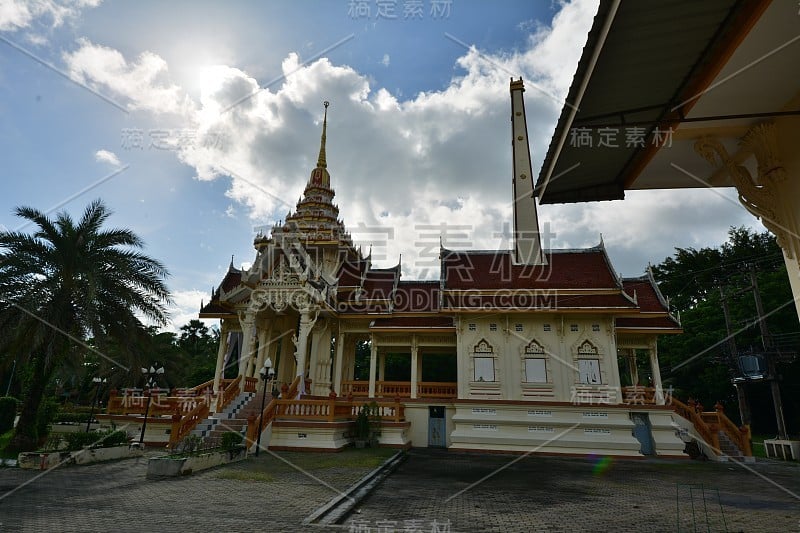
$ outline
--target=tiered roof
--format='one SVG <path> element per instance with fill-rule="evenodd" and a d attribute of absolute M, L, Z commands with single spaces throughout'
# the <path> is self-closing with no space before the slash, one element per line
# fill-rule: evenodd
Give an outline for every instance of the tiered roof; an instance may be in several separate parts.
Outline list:
<path fill-rule="evenodd" d="M 295 212 L 288 214 L 284 223 L 276 225 L 269 236 L 259 235 L 254 242 L 258 255 L 253 267 L 247 273 L 230 266 L 219 287 L 213 290 L 211 302 L 202 306 L 200 317 L 209 318 L 234 316 L 236 304 L 246 302 L 250 291 L 261 282 L 272 279 L 291 262 L 308 275 L 305 279 L 321 290 L 326 283 L 329 288 L 326 312 L 342 316 L 376 317 L 371 324 L 371 330 L 401 330 L 452 331 L 454 314 L 490 310 L 498 312 L 578 312 L 609 313 L 616 316 L 618 330 L 671 332 L 680 330 L 680 325 L 669 313 L 668 306 L 650 273 L 640 278 L 620 279 L 613 270 L 603 243 L 589 249 L 545 250 L 542 264 L 517 264 L 511 251 L 440 250 L 441 270 L 440 279 L 433 281 L 401 281 L 400 264 L 390 268 L 373 268 L 371 260 L 354 247 L 333 201 L 335 193 L 331 186 L 325 153 L 328 105 L 326 101 L 317 167 L 313 169 Z M 321 258 L 329 262 L 335 256 L 335 271 L 323 276 L 315 262 Z M 296 254 L 298 245 L 304 252 Z"/>

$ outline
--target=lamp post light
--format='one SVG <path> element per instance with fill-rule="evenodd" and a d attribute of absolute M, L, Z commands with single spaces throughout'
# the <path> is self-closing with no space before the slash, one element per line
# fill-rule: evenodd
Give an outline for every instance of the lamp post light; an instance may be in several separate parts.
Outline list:
<path fill-rule="evenodd" d="M 267 357 L 262 368 L 259 372 L 262 379 L 262 399 L 259 417 L 257 444 L 255 455 L 259 456 L 263 420 L 263 416 L 265 405 L 266 392 L 268 387 L 275 375 L 275 371 L 272 365 L 271 357 Z"/>
<path fill-rule="evenodd" d="M 94 409 L 98 399 L 100 390 L 103 384 L 107 382 L 107 378 L 93 377 L 92 381 L 96 384 L 96 389 L 95 393 L 91 407 L 89 417 L 87 421 L 86 432 L 88 433 L 90 430 L 90 425 L 93 419 Z"/>
<path fill-rule="evenodd" d="M 164 374 L 164 368 L 156 363 L 156 366 L 150 366 L 150 368 L 141 368 L 141 372 L 146 377 L 146 384 L 149 389 L 148 393 L 148 397 L 146 405 L 146 409 L 139 442 L 139 447 L 143 449 L 143 442 L 152 395 L 152 389 L 157 383 L 158 376 Z"/>

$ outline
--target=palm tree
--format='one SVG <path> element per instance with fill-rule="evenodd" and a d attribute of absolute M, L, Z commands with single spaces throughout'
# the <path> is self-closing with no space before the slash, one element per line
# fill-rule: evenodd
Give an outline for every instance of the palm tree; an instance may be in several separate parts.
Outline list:
<path fill-rule="evenodd" d="M 157 324 L 165 324 L 167 320 L 166 306 L 170 300 L 164 280 L 169 273 L 161 263 L 141 253 L 143 241 L 130 230 L 117 228 L 106 230 L 101 228 L 111 213 L 99 199 L 88 205 L 77 223 L 64 211 L 51 220 L 45 213 L 29 207 L 16 208 L 15 215 L 36 225 L 32 234 L 15 231 L 0 231 L 0 332 L 0 352 L 27 362 L 29 375 L 20 418 L 10 445 L 17 449 L 31 449 L 41 437 L 37 428 L 37 415 L 47 385 L 54 372 L 71 359 L 84 358 L 88 349 L 117 368 L 129 370 L 123 358 L 144 328 L 137 314 Z M 102 349 L 110 344 L 124 349 L 114 351 L 114 359 L 105 355 Z M 93 347 L 85 343 L 88 338 L 93 338 Z"/>

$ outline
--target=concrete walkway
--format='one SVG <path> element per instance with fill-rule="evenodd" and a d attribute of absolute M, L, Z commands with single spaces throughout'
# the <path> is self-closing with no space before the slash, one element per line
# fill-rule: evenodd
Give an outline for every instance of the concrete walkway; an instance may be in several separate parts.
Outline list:
<path fill-rule="evenodd" d="M 346 523 L 350 531 L 383 532 L 417 526 L 419 531 L 479 532 L 588 531 L 752 531 L 800 531 L 800 500 L 772 484 L 778 483 L 796 495 L 800 494 L 800 465 L 773 462 L 747 466 L 755 472 L 748 471 L 737 464 L 702 463 L 685 460 L 615 460 L 499 455 L 478 455 L 428 450 L 412 450 L 406 462 L 360 505 L 360 514 L 351 514 Z M 474 484 L 494 472 L 498 472 L 481 483 Z"/>
<path fill-rule="evenodd" d="M 45 473 L 0 467 L 0 531 L 270 531 L 357 531 L 361 533 L 421 532 L 640 531 L 693 531 L 723 531 L 723 519 L 728 531 L 797 531 L 800 527 L 800 501 L 772 483 L 800 495 L 800 464 L 758 463 L 753 474 L 737 465 L 671 461 L 617 461 L 496 455 L 476 455 L 430 450 L 411 450 L 407 461 L 357 507 L 360 513 L 350 515 L 343 526 L 302 526 L 302 520 L 373 468 L 375 464 L 361 464 L 353 454 L 279 454 L 290 463 L 306 467 L 304 473 L 270 454 L 174 480 L 146 481 L 146 458 L 76 467 L 64 467 Z M 472 485 L 516 459 L 514 463 L 482 482 Z M 705 492 L 684 485 L 705 483 Z M 349 466 L 336 465 L 345 460 Z"/>

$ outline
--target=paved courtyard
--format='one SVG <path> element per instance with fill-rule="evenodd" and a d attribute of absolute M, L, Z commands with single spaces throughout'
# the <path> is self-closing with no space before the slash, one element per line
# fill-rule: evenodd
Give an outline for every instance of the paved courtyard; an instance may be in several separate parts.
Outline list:
<path fill-rule="evenodd" d="M 694 531 L 768 531 L 800 531 L 800 500 L 784 491 L 800 494 L 800 464 L 760 463 L 751 472 L 737 465 L 668 461 L 630 461 L 459 454 L 445 451 L 412 450 L 403 464 L 356 507 L 343 526 L 302 526 L 302 519 L 373 469 L 374 462 L 360 461 L 354 450 L 340 455 L 280 453 L 289 462 L 304 465 L 305 473 L 270 455 L 172 480 L 156 481 L 145 480 L 146 458 L 77 467 L 63 467 L 45 474 L 13 468 L 0 469 L 0 531 L 131 531 L 154 530 L 189 531 L 358 531 L 364 533 L 423 532 L 634 531 Z M 476 485 L 483 478 L 510 463 L 495 475 Z M 703 483 L 706 490 L 686 486 Z"/>
<path fill-rule="evenodd" d="M 800 531 L 800 500 L 775 486 L 774 481 L 795 494 L 800 494 L 800 464 L 773 463 L 748 465 L 752 472 L 737 464 L 702 463 L 691 461 L 582 459 L 533 456 L 478 455 L 426 450 L 412 450 L 406 462 L 360 505 L 360 512 L 349 517 L 350 530 L 383 531 L 417 523 L 423 531 L 504 532 L 560 531 L 726 531 Z M 504 466 L 508 466 L 479 484 L 474 484 Z M 686 486 L 704 484 L 704 489 Z"/>

